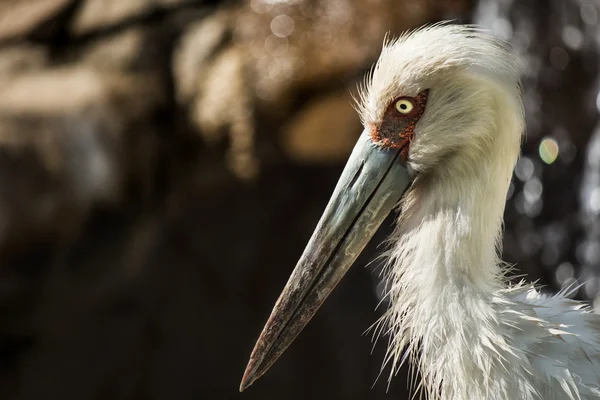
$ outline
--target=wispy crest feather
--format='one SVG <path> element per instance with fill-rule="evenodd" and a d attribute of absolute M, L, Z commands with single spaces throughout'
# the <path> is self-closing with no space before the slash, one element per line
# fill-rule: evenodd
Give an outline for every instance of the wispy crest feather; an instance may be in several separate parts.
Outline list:
<path fill-rule="evenodd" d="M 379 60 L 367 75 L 364 82 L 359 87 L 359 97 L 357 106 L 361 119 L 365 124 L 380 121 L 385 108 L 381 106 L 394 99 L 395 92 L 401 87 L 407 92 L 423 90 L 418 83 L 426 83 L 429 77 L 435 77 L 440 71 L 458 68 L 468 68 L 477 73 L 478 68 L 487 73 L 496 74 L 500 77 L 509 76 L 513 78 L 519 77 L 520 63 L 512 56 L 506 57 L 508 50 L 506 43 L 488 34 L 483 30 L 471 25 L 453 25 L 444 21 L 407 32 L 397 38 L 385 37 L 382 51 Z"/>

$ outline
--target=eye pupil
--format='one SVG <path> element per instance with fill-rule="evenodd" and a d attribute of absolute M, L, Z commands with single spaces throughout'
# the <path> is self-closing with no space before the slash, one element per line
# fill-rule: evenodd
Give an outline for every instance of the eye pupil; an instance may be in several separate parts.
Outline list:
<path fill-rule="evenodd" d="M 412 112 L 414 106 L 412 102 L 410 100 L 406 99 L 399 99 L 395 104 L 396 110 L 402 114 L 403 114 L 407 115 Z"/>

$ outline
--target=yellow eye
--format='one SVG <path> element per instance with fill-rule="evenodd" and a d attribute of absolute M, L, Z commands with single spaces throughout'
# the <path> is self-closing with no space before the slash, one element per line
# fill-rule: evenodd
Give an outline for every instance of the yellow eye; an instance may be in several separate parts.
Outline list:
<path fill-rule="evenodd" d="M 396 100 L 395 106 L 398 112 L 402 114 L 408 114 L 414 109 L 414 105 L 412 101 L 408 99 L 401 99 L 397 101 Z"/>

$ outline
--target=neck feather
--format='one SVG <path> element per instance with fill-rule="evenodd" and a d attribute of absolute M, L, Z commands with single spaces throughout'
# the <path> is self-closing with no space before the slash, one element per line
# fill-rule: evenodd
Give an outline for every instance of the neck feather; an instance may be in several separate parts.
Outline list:
<path fill-rule="evenodd" d="M 477 164 L 460 162 L 465 158 L 455 157 L 446 161 L 443 168 L 431 173 L 418 176 L 409 193 L 405 196 L 387 271 L 390 308 L 382 320 L 390 328 L 391 336 L 386 363 L 391 363 L 393 372 L 405 360 L 403 353 L 418 358 L 424 384 L 430 394 L 443 394 L 461 398 L 458 392 L 469 391 L 468 387 L 458 388 L 452 376 L 460 376 L 460 371 L 476 380 L 475 370 L 480 370 L 483 380 L 487 360 L 477 358 L 486 351 L 466 351 L 468 347 L 487 347 L 486 341 L 499 342 L 499 338 L 483 335 L 477 326 L 502 326 L 494 306 L 504 283 L 504 270 L 498 257 L 506 195 L 518 153 L 522 122 L 512 108 L 498 106 L 500 110 L 505 109 L 506 113 L 498 112 L 498 123 L 492 125 L 494 132 L 489 132 L 490 147 L 484 156 L 475 157 Z M 491 336 L 501 328 L 488 330 Z"/>

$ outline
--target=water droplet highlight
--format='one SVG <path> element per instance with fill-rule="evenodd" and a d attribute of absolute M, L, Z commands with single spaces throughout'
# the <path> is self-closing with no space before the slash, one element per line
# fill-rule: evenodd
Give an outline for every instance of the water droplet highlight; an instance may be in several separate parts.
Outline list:
<path fill-rule="evenodd" d="M 552 138 L 546 138 L 541 141 L 539 148 L 539 154 L 541 159 L 547 164 L 551 164 L 556 161 L 559 153 L 559 148 L 558 144 L 556 140 Z"/>

